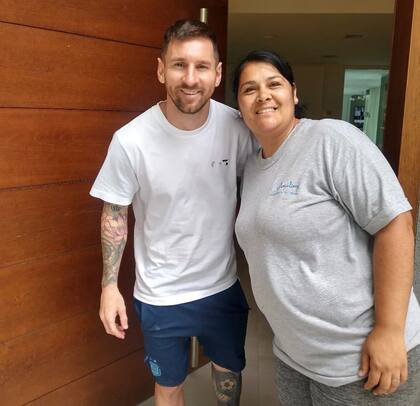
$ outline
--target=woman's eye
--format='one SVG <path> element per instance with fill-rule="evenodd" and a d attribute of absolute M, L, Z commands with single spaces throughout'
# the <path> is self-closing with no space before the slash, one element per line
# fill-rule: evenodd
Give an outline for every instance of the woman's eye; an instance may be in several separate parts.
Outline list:
<path fill-rule="evenodd" d="M 281 83 L 279 82 L 271 82 L 270 85 L 272 87 L 276 87 L 281 86 Z"/>
<path fill-rule="evenodd" d="M 248 94 L 252 93 L 255 89 L 251 87 L 247 87 L 249 88 L 245 88 L 243 91 L 243 93 Z"/>

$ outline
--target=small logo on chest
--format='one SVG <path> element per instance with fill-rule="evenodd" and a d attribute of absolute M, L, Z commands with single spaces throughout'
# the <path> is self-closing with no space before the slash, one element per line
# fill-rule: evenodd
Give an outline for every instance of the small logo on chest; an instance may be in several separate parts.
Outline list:
<path fill-rule="evenodd" d="M 299 191 L 299 184 L 300 183 L 289 180 L 290 181 L 280 181 L 276 180 L 273 184 L 270 193 L 271 196 L 280 195 L 297 195 Z"/>
<path fill-rule="evenodd" d="M 213 160 L 211 163 L 211 167 L 222 166 L 229 166 L 230 160 L 231 159 L 223 159 L 219 161 L 217 161 Z"/>

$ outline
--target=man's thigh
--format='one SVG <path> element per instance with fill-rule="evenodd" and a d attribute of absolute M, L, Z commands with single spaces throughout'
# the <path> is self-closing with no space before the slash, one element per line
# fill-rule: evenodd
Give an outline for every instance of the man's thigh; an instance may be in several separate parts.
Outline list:
<path fill-rule="evenodd" d="M 312 381 L 311 384 L 311 394 L 314 406 L 339 406 L 337 405 L 356 406 L 360 405 L 367 406 L 420 406 L 420 345 L 408 353 L 408 359 L 409 375 L 407 383 L 399 387 L 397 391 L 390 395 L 374 396 L 371 391 L 364 390 L 363 387 L 365 380 L 358 381 L 350 384 L 334 388 Z"/>
<path fill-rule="evenodd" d="M 187 375 L 190 337 L 188 332 L 182 336 L 182 329 L 175 329 L 165 321 L 166 315 L 161 316 L 158 309 L 144 303 L 135 300 L 135 308 L 141 323 L 141 328 L 144 340 L 145 358 L 145 363 L 149 368 L 156 382 L 160 385 L 166 387 L 172 387 L 177 386 L 183 383 Z"/>
<path fill-rule="evenodd" d="M 203 315 L 198 340 L 203 347 L 206 355 L 218 366 L 231 371 L 239 373 L 245 366 L 245 350 L 244 350 L 249 307 L 239 282 L 237 282 L 230 288 L 209 298 L 206 298 L 203 304 Z"/>

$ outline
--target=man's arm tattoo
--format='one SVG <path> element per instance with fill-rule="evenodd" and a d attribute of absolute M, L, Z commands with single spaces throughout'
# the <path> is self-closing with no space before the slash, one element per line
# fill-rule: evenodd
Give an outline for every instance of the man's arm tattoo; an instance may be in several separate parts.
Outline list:
<path fill-rule="evenodd" d="M 118 278 L 118 274 L 122 256 L 127 239 L 127 207 L 108 203 L 104 203 L 101 219 L 101 240 L 102 246 L 103 268 L 102 287 L 104 287 L 111 283 L 116 283 Z"/>

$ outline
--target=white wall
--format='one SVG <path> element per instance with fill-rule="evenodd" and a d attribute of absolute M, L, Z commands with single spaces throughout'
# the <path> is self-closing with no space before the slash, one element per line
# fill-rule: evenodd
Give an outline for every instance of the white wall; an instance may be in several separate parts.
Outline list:
<path fill-rule="evenodd" d="M 325 64 L 323 65 L 293 65 L 294 74 L 300 99 L 303 104 L 307 106 L 307 117 L 314 118 L 341 118 L 343 97 L 344 77 L 344 66 L 335 64 Z"/>
<path fill-rule="evenodd" d="M 350 110 L 351 104 L 350 100 L 351 96 L 349 95 L 344 95 L 343 100 L 343 105 L 341 118 L 345 121 L 349 121 L 350 119 Z"/>
<path fill-rule="evenodd" d="M 369 88 L 369 94 L 365 108 L 365 119 L 363 131 L 365 132 L 374 143 L 376 143 L 377 132 L 378 120 L 379 104 L 380 100 L 380 87 Z"/>

